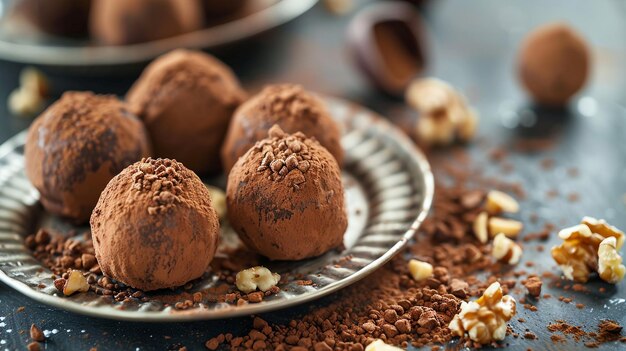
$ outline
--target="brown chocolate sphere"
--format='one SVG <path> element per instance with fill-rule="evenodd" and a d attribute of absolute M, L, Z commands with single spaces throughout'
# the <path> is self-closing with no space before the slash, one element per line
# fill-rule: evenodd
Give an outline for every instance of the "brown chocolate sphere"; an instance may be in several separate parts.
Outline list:
<path fill-rule="evenodd" d="M 142 118 L 150 135 L 156 157 L 175 158 L 199 174 L 213 173 L 221 169 L 219 153 L 233 112 L 246 96 L 233 72 L 224 64 L 212 56 L 201 52 L 182 50 L 176 50 L 159 58 L 149 65 L 127 95 L 127 100 L 133 112 Z"/>
<path fill-rule="evenodd" d="M 288 84 L 266 86 L 262 91 L 245 102 L 237 109 L 230 124 L 226 138 L 221 152 L 223 165 L 226 171 L 230 170 L 237 160 L 240 157 L 258 141 L 266 138 L 268 129 L 275 124 L 288 133 L 302 132 L 309 137 L 313 137 L 332 154 L 341 166 L 343 158 L 343 150 L 340 143 L 341 133 L 339 126 L 331 117 L 323 103 L 312 94 L 304 90 L 301 86 Z"/>
<path fill-rule="evenodd" d="M 553 23 L 538 28 L 525 39 L 520 52 L 518 61 L 518 71 L 520 79 L 524 87 L 537 103 L 550 106 L 561 106 L 566 104 L 570 98 L 582 88 L 588 78 L 590 67 L 590 51 L 588 45 L 583 38 L 567 25 L 562 23 Z"/>
<path fill-rule="evenodd" d="M 273 260 L 296 260 L 317 256 L 342 245 L 343 236 L 347 226 L 347 217 L 344 205 L 344 193 L 339 166 L 333 156 L 314 139 L 308 138 L 303 133 L 287 134 L 275 125 L 269 132 L 269 137 L 258 142 L 237 161 L 229 174 L 227 186 L 227 204 L 229 221 L 244 243 L 251 249 Z"/>
<path fill-rule="evenodd" d="M 87 221 L 102 191 L 110 180 L 124 168 L 151 153 L 147 134 L 140 120 L 129 112 L 125 104 L 113 96 L 97 95 L 90 92 L 67 92 L 39 116 L 29 129 L 25 147 L 25 162 L 26 174 L 41 196 L 41 203 L 49 212 L 81 222 Z"/>
<path fill-rule="evenodd" d="M 210 194 L 198 176 L 175 160 L 147 158 L 135 163 L 125 169 L 111 180 L 103 192 L 90 220 L 95 253 L 100 267 L 105 274 L 129 286 L 146 291 L 180 286 L 201 276 L 207 269 L 217 249 L 219 238 L 219 222 L 216 211 L 212 207 Z"/>
<path fill-rule="evenodd" d="M 10 11 L 9 16 L 22 18 L 38 29 L 46 33 L 54 35 L 77 37 L 86 36 L 88 32 L 88 21 L 91 3 L 91 0 L 22 0 L 14 2 L 15 6 Z"/>
<path fill-rule="evenodd" d="M 201 29 L 203 25 L 202 6 L 198 1 L 180 0 L 93 0 L 90 16 L 90 33 L 95 40 L 107 45 L 122 45 L 146 42 L 170 37 Z"/>

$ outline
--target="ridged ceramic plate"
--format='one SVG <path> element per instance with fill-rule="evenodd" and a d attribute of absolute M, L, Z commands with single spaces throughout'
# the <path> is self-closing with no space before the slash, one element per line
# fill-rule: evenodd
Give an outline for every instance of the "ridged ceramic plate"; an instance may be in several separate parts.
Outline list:
<path fill-rule="evenodd" d="M 333 251 L 317 258 L 294 262 L 263 262 L 272 270 L 286 277 L 286 282 L 280 284 L 281 291 L 259 303 L 239 306 L 223 303 L 209 303 L 181 312 L 159 302 L 112 303 L 110 298 L 90 292 L 67 297 L 59 296 L 51 278 L 51 272 L 34 259 L 22 240 L 39 226 L 50 227 L 62 232 L 71 229 L 70 225 L 45 213 L 38 203 L 38 193 L 31 185 L 24 174 L 23 146 L 26 134 L 20 133 L 0 147 L 0 279 L 20 292 L 38 301 L 64 309 L 92 316 L 125 320 L 164 321 L 215 319 L 267 312 L 303 303 L 329 294 L 356 282 L 374 271 L 400 251 L 413 236 L 428 212 L 434 191 L 433 178 L 426 158 L 414 146 L 408 138 L 384 119 L 365 109 L 342 100 L 324 97 L 332 114 L 343 126 L 342 143 L 346 156 L 343 174 L 349 223 L 344 239 L 345 250 Z M 209 272 L 190 292 L 215 286 L 217 279 Z M 230 242 L 235 235 L 227 225 L 222 227 L 223 242 Z M 300 280 L 311 280 L 313 285 L 299 285 Z"/>

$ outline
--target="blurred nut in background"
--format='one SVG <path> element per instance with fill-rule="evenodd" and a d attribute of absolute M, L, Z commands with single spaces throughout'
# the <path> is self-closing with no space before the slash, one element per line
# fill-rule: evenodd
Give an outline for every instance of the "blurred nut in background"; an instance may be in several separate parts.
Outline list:
<path fill-rule="evenodd" d="M 9 17 L 20 19 L 41 31 L 49 34 L 61 36 L 78 37 L 86 36 L 88 31 L 88 19 L 92 0 L 22 0 L 18 1 L 14 1 L 15 5 L 10 11 Z"/>
<path fill-rule="evenodd" d="M 478 124 L 478 118 L 475 113 L 467 104 L 463 96 L 446 82 L 432 78 L 422 78 L 412 82 L 406 92 L 406 102 L 419 113 L 416 126 L 416 137 L 418 142 L 427 145 L 449 145 L 456 141 L 467 142 L 473 138 Z"/>
<path fill-rule="evenodd" d="M 422 73 L 426 64 L 424 30 L 421 15 L 412 5 L 393 1 L 389 1 L 368 6 L 359 12 L 350 22 L 348 30 L 348 44 L 352 54 L 360 69 L 372 84 L 387 94 L 398 97 L 402 96 L 406 88 L 413 78 Z"/>
<path fill-rule="evenodd" d="M 48 80 L 41 71 L 31 67 L 27 67 L 20 72 L 20 86 L 12 91 L 8 98 L 8 104 L 9 110 L 12 114 L 20 116 L 30 116 L 34 115 L 42 110 L 49 93 L 49 85 Z"/>
<path fill-rule="evenodd" d="M 566 104 L 570 98 L 582 88 L 588 77 L 590 69 L 590 49 L 584 39 L 570 27 L 563 23 L 552 23 L 538 28 L 525 39 L 518 57 L 518 74 L 524 87 L 538 104 L 553 106 L 561 106 Z"/>

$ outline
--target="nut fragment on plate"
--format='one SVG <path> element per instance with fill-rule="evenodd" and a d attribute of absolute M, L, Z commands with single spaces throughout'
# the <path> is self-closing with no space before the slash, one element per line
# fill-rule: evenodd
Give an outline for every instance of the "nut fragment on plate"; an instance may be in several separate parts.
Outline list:
<path fill-rule="evenodd" d="M 608 237 L 601 242 L 598 251 L 598 271 L 600 278 L 607 282 L 614 284 L 622 280 L 626 272 L 626 268 L 622 263 L 622 258 L 617 251 L 617 241 L 615 237 Z"/>
<path fill-rule="evenodd" d="M 473 231 L 478 240 L 485 245 L 487 242 L 489 237 L 488 232 L 488 216 L 487 212 L 483 211 L 483 212 L 479 213 L 475 219 L 473 223 Z"/>
<path fill-rule="evenodd" d="M 504 233 L 500 233 L 495 236 L 493 241 L 492 254 L 493 257 L 502 262 L 510 264 L 517 264 L 520 260 L 523 251 L 521 247 L 516 243 L 512 240 L 507 237 Z"/>
<path fill-rule="evenodd" d="M 376 340 L 369 344 L 365 349 L 365 351 L 400 351 L 403 349 L 385 343 L 384 341 L 380 339 L 376 339 Z"/>
<path fill-rule="evenodd" d="M 468 106 L 463 96 L 447 83 L 438 79 L 430 78 L 416 79 L 410 84 L 406 92 L 406 100 L 409 105 L 419 112 L 416 128 L 416 134 L 418 141 L 430 145 L 448 145 L 456 141 L 467 142 L 474 137 L 478 123 L 478 118 L 473 109 Z"/>
<path fill-rule="evenodd" d="M 495 340 L 503 340 L 506 334 L 507 322 L 516 314 L 516 306 L 515 299 L 508 295 L 503 295 L 501 287 L 498 282 L 494 282 L 485 291 L 483 295 L 475 301 L 466 302 L 462 302 L 459 314 L 455 315 L 449 326 L 452 334 L 462 337 L 467 333 L 470 339 L 481 344 L 487 344 Z"/>
<path fill-rule="evenodd" d="M 85 292 L 89 291 L 89 285 L 86 279 L 83 275 L 80 270 L 72 270 L 69 272 L 69 276 L 65 282 L 62 291 L 65 296 L 69 296 L 77 292 Z"/>
<path fill-rule="evenodd" d="M 27 67 L 20 72 L 20 86 L 13 90 L 8 97 L 8 106 L 11 113 L 21 116 L 31 116 L 42 110 L 48 95 L 49 87 L 48 81 L 42 72 L 32 67 Z"/>
<path fill-rule="evenodd" d="M 607 258 L 605 264 L 613 265 L 616 259 L 611 253 L 611 247 L 615 247 L 615 256 L 624 241 L 624 233 L 618 229 L 610 225 L 603 220 L 598 220 L 591 217 L 584 217 L 581 224 L 561 230 L 558 235 L 563 241 L 562 245 L 554 246 L 551 251 L 552 257 L 559 265 L 563 272 L 564 276 L 568 279 L 583 283 L 588 281 L 589 276 L 592 272 L 596 272 L 600 273 L 599 264 L 600 246 L 603 241 L 608 238 L 614 238 L 615 246 L 612 241 L 606 242 L 602 252 Z M 617 277 L 611 277 L 612 273 L 608 273 L 607 266 L 602 265 L 605 277 L 600 277 L 610 282 Z M 619 262 L 615 268 L 619 273 Z"/>
<path fill-rule="evenodd" d="M 411 259 L 408 264 L 409 271 L 412 278 L 416 281 L 420 281 L 428 278 L 433 275 L 433 266 L 429 263 L 421 261 L 415 259 Z"/>
<path fill-rule="evenodd" d="M 269 269 L 261 266 L 257 266 L 251 268 L 245 269 L 237 273 L 236 278 L 236 285 L 239 290 L 245 293 L 250 293 L 258 289 L 264 292 L 271 289 L 274 286 L 280 281 L 280 275 L 276 273 L 272 273 Z"/>
<path fill-rule="evenodd" d="M 497 215 L 503 213 L 517 213 L 519 210 L 519 205 L 517 201 L 511 196 L 503 192 L 496 190 L 491 190 L 487 195 L 485 207 L 487 211 L 492 215 Z"/>
<path fill-rule="evenodd" d="M 219 219 L 222 220 L 226 218 L 227 207 L 226 204 L 226 197 L 225 192 L 221 189 L 217 187 L 209 185 L 205 183 L 206 188 L 208 189 L 211 197 L 211 202 L 218 215 Z"/>
<path fill-rule="evenodd" d="M 489 233 L 493 236 L 497 234 L 502 233 L 508 237 L 512 238 L 517 237 L 523 228 L 523 223 L 515 220 L 496 217 L 491 217 L 488 222 Z"/>

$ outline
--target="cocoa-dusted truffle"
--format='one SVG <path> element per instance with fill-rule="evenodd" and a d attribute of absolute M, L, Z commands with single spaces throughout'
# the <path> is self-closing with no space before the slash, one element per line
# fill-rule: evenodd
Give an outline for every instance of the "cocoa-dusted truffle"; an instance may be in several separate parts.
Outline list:
<path fill-rule="evenodd" d="M 334 121 L 321 101 L 298 85 L 286 84 L 266 86 L 262 91 L 245 102 L 237 109 L 230 124 L 222 150 L 222 159 L 225 170 L 230 170 L 237 160 L 241 156 L 258 141 L 265 138 L 268 130 L 272 125 L 276 124 L 287 133 L 301 132 L 310 137 L 315 137 L 335 158 L 341 166 L 343 158 L 343 151 L 340 144 L 341 133 L 338 124 Z"/>
<path fill-rule="evenodd" d="M 200 29 L 203 25 L 202 6 L 198 1 L 162 0 L 93 0 L 90 16 L 90 32 L 93 38 L 106 45 L 121 45 L 145 42 L 166 38 Z"/>
<path fill-rule="evenodd" d="M 518 66 L 519 76 L 524 87 L 537 103 L 552 106 L 563 106 L 575 94 L 582 88 L 586 81 L 589 73 L 590 59 L 590 51 L 585 40 L 570 27 L 562 23 L 553 23 L 541 27 L 534 31 L 525 40 L 520 51 Z"/>
<path fill-rule="evenodd" d="M 284 132 L 276 125 L 269 130 L 269 137 L 258 142 L 235 163 L 228 177 L 227 192 L 227 201 L 229 221 L 242 240 L 248 247 L 273 260 L 297 260 L 320 255 L 331 249 L 340 247 L 347 224 L 347 218 L 344 206 L 344 194 L 339 167 L 333 156 L 313 138 L 309 138 L 300 132 L 290 135 Z"/>
<path fill-rule="evenodd" d="M 219 222 L 216 212 L 212 207 L 210 194 L 197 175 L 175 160 L 148 158 L 129 166 L 111 180 L 103 192 L 93 213 L 90 221 L 94 247 L 99 265 L 105 274 L 132 287 L 146 291 L 180 286 L 202 275 L 208 267 L 217 249 L 219 238 Z"/>
<path fill-rule="evenodd" d="M 129 92 L 127 98 L 132 110 L 142 118 L 149 132 L 156 157 L 175 158 L 197 173 L 211 173 L 220 170 L 219 151 L 225 136 L 233 111 L 245 98 L 245 93 L 241 88 L 237 79 L 230 69 L 220 61 L 206 53 L 183 50 L 176 50 L 159 58 L 148 66 Z"/>
<path fill-rule="evenodd" d="M 49 212 L 83 222 L 88 219 L 102 191 L 111 178 L 127 166 L 150 154 L 150 149 L 147 134 L 140 120 L 129 112 L 125 104 L 113 96 L 97 95 L 90 92 L 67 92 L 39 116 L 30 128 L 25 145 L 25 167 L 27 176 L 40 193 L 42 204 Z"/>

